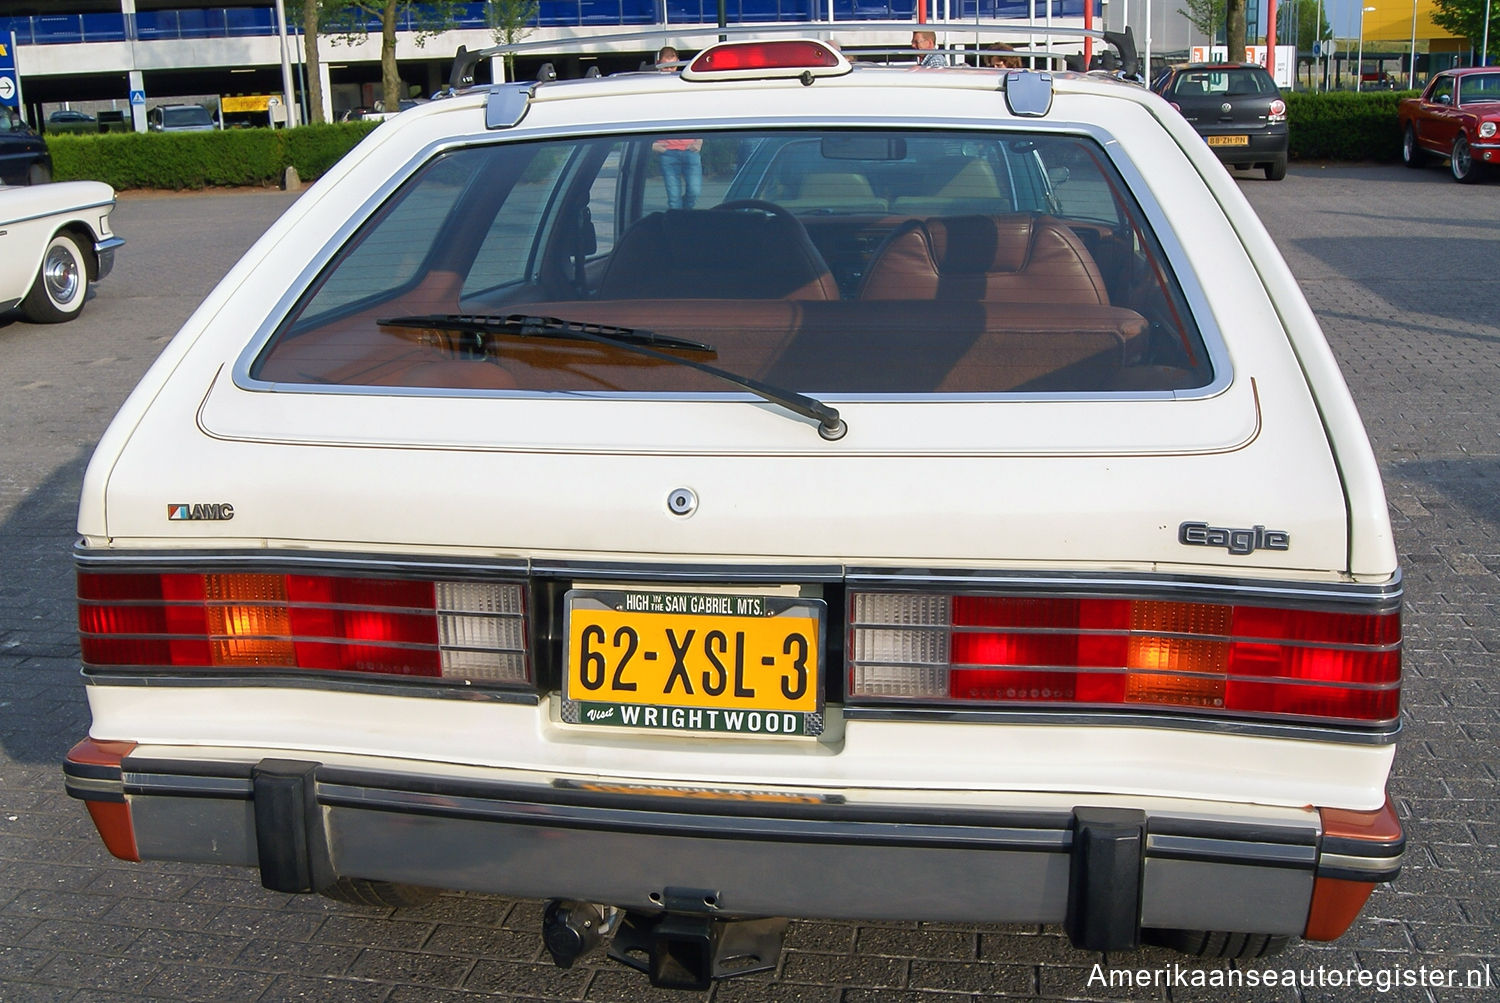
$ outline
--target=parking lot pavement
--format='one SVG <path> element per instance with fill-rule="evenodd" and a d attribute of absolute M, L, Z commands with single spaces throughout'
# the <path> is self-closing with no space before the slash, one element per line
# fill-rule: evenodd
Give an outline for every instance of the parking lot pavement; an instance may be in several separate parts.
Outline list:
<path fill-rule="evenodd" d="M 1300 984 L 1214 989 L 1230 976 L 1218 965 L 1171 969 L 1178 957 L 1153 950 L 1107 957 L 1074 951 L 1056 928 L 794 922 L 776 975 L 721 983 L 708 997 L 720 1001 L 955 1001 L 985 997 L 1320 1001 L 1352 999 L 1436 1000 L 1500 998 L 1500 703 L 1493 665 L 1500 640 L 1500 326 L 1500 183 L 1459 187 L 1439 170 L 1295 165 L 1284 183 L 1240 182 L 1293 266 L 1341 361 L 1384 471 L 1407 586 L 1405 728 L 1392 790 L 1409 835 L 1406 867 L 1396 884 L 1378 889 L 1355 929 L 1333 945 L 1299 945 L 1253 968 Z M 448 894 L 431 906 L 401 911 L 362 909 L 264 891 L 255 874 L 185 865 L 121 863 L 104 852 L 82 807 L 63 794 L 59 763 L 89 723 L 78 673 L 70 552 L 77 492 L 91 447 L 126 394 L 200 298 L 294 197 L 270 193 L 122 197 L 114 227 L 129 242 L 78 322 L 47 328 L 0 316 L 0 813 L 0 1000 L 141 1000 L 145 999 L 455 1001 L 491 998 L 685 1001 L 699 997 L 651 991 L 642 978 L 594 955 L 567 972 L 547 964 L 539 940 L 540 903 Z M 1128 988 L 1108 973 L 1144 968 L 1154 984 Z"/>

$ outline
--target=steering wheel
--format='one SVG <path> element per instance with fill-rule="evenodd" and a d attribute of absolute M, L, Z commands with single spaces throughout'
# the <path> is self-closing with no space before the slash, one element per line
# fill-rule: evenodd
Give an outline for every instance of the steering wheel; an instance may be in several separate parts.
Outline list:
<path fill-rule="evenodd" d="M 782 206 L 772 202 L 758 199 L 737 199 L 714 206 L 711 211 L 746 212 L 758 212 L 774 217 L 789 221 L 796 222 L 796 217 L 788 210 Z"/>

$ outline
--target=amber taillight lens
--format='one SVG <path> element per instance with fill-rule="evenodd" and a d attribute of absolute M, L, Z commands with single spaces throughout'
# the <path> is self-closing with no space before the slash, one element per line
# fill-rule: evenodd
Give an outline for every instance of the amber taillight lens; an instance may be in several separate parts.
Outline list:
<path fill-rule="evenodd" d="M 531 679 L 526 643 L 525 592 L 521 583 L 445 581 L 274 573 L 128 573 L 83 571 L 78 574 L 79 622 L 83 661 L 92 666 L 233 669 L 307 669 L 523 684 Z"/>
<path fill-rule="evenodd" d="M 1399 609 L 1353 612 L 1143 599 L 853 592 L 849 601 L 848 687 L 851 704 L 892 701 L 949 704 L 1133 707 L 1217 714 L 1375 724 L 1395 720 L 1399 711 L 1401 629 Z"/>

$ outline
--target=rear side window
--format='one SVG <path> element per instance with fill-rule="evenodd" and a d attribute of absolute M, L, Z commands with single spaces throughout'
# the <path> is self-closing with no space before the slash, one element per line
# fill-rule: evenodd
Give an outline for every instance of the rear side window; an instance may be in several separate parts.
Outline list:
<path fill-rule="evenodd" d="M 402 185 L 335 255 L 248 367 L 258 385 L 484 393 L 720 394 L 734 389 L 678 359 L 705 364 L 802 393 L 856 397 L 1157 394 L 1208 387 L 1215 379 L 1207 348 L 1161 242 L 1103 149 L 1091 138 L 1048 133 L 808 129 L 640 135 L 494 144 L 443 152 Z M 605 340 L 647 342 L 657 355 Z"/>

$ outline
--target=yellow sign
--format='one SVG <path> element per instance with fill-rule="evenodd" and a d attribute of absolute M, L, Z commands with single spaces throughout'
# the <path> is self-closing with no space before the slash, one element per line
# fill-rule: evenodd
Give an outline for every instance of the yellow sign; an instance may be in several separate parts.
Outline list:
<path fill-rule="evenodd" d="M 221 97 L 221 105 L 223 113 L 267 112 L 273 98 L 269 95 L 250 95 L 246 96 Z"/>

